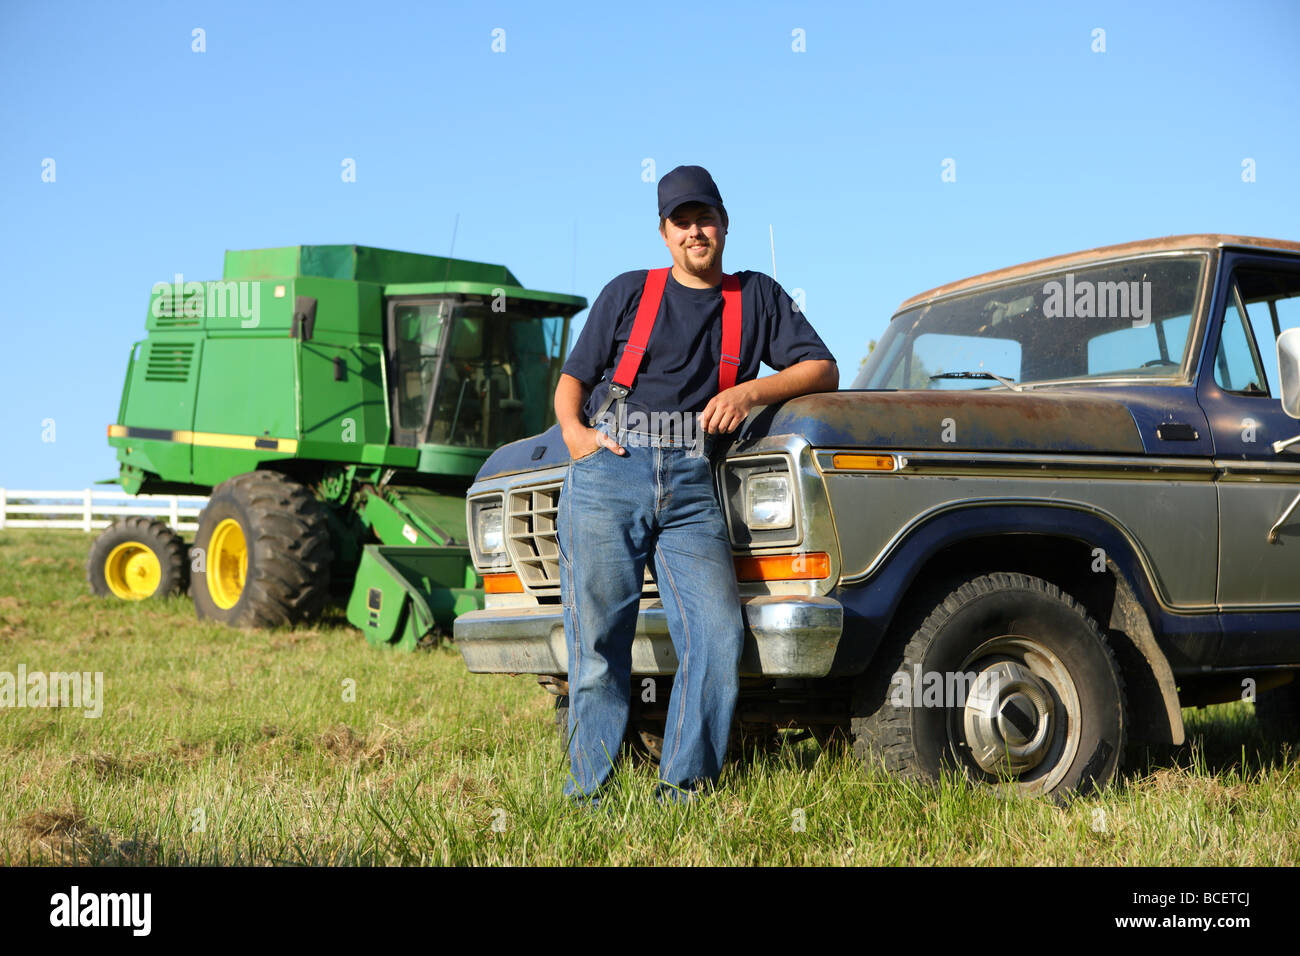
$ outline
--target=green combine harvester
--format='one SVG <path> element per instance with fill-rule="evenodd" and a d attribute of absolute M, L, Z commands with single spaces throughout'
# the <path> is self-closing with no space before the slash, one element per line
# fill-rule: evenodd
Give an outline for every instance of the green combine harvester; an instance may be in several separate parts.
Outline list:
<path fill-rule="evenodd" d="M 113 524 L 93 544 L 86 570 L 93 591 L 132 601 L 181 592 L 188 586 L 199 617 L 239 627 L 265 627 L 311 621 L 333 597 L 347 602 L 347 617 L 374 644 L 410 649 L 429 635 L 450 634 L 455 615 L 482 607 L 482 590 L 467 547 L 464 493 L 487 455 L 502 444 L 540 433 L 552 423 L 551 399 L 567 349 L 570 319 L 588 304 L 582 297 L 526 290 L 505 266 L 349 245 L 327 245 L 226 252 L 222 281 L 159 283 L 152 291 L 145 339 L 132 346 L 120 408 L 108 435 L 121 466 L 116 482 L 128 493 L 211 494 L 190 550 L 164 521 L 135 516 Z"/>

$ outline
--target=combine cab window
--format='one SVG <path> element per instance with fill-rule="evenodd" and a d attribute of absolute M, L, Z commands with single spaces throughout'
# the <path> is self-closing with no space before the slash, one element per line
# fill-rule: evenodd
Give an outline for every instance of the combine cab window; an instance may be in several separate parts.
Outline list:
<path fill-rule="evenodd" d="M 483 305 L 458 306 L 452 318 L 448 354 L 438 386 L 429 439 L 431 443 L 471 447 L 492 448 L 546 430 L 561 356 L 564 319 L 523 315 L 516 312 L 495 313 Z"/>
<path fill-rule="evenodd" d="M 410 446 L 424 443 L 488 449 L 544 431 L 551 422 L 552 398 L 563 356 L 566 318 L 547 314 L 548 304 L 509 300 L 505 312 L 495 312 L 486 304 L 448 296 L 418 301 L 395 302 L 390 305 L 390 370 L 395 444 Z"/>
<path fill-rule="evenodd" d="M 394 429 L 417 435 L 424 431 L 429 404 L 437 374 L 444 328 L 452 310 L 452 302 L 445 299 L 432 302 L 394 305 L 392 321 L 394 364 L 396 368 L 394 408 Z"/>

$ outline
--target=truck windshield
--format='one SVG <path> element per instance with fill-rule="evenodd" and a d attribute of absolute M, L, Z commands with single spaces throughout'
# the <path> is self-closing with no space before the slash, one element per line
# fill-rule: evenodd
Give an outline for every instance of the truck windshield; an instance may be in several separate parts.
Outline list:
<path fill-rule="evenodd" d="M 896 314 L 855 380 L 853 388 L 909 389 L 1008 388 L 987 376 L 958 377 L 952 373 L 987 372 L 1019 384 L 1077 380 L 1178 378 L 1187 352 L 1205 261 L 1202 255 L 1132 259 L 1039 276 L 1034 279 L 939 300 Z"/>
<path fill-rule="evenodd" d="M 489 304 L 448 298 L 396 305 L 393 314 L 395 373 L 395 442 L 405 444 L 426 443 L 488 449 L 544 431 L 552 418 L 552 397 L 563 358 L 566 318 L 548 313 L 548 304 L 509 300 L 505 311 L 493 311 Z"/>

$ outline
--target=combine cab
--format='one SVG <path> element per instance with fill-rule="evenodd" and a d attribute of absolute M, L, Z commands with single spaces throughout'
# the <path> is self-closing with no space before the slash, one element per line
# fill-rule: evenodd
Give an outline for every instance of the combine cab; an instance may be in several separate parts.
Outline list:
<path fill-rule="evenodd" d="M 346 600 L 348 619 L 375 644 L 412 648 L 427 635 L 450 632 L 455 615 L 482 606 L 482 589 L 467 548 L 464 493 L 483 461 L 498 446 L 545 430 L 551 423 L 551 397 L 565 356 L 571 317 L 587 306 L 584 298 L 526 290 L 504 266 L 348 245 L 227 252 L 222 281 L 159 283 L 151 293 L 146 339 L 132 346 L 119 414 L 107 433 L 121 465 L 117 482 L 129 493 L 211 493 L 188 557 L 179 537 L 164 523 L 136 517 L 114 524 L 94 543 L 86 571 L 97 594 L 140 600 L 189 588 L 199 617 L 237 626 L 273 626 L 311 620 L 333 597 Z"/>

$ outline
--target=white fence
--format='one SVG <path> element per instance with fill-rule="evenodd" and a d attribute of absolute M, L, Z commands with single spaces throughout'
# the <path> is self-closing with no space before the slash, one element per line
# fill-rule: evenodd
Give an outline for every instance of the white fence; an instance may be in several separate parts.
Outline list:
<path fill-rule="evenodd" d="M 0 488 L 0 528 L 63 528 L 80 529 L 87 532 L 108 527 L 117 517 L 135 515 L 163 517 L 178 532 L 197 531 L 197 518 L 207 500 L 205 496 L 173 495 L 129 495 L 119 490 L 50 491 Z"/>

